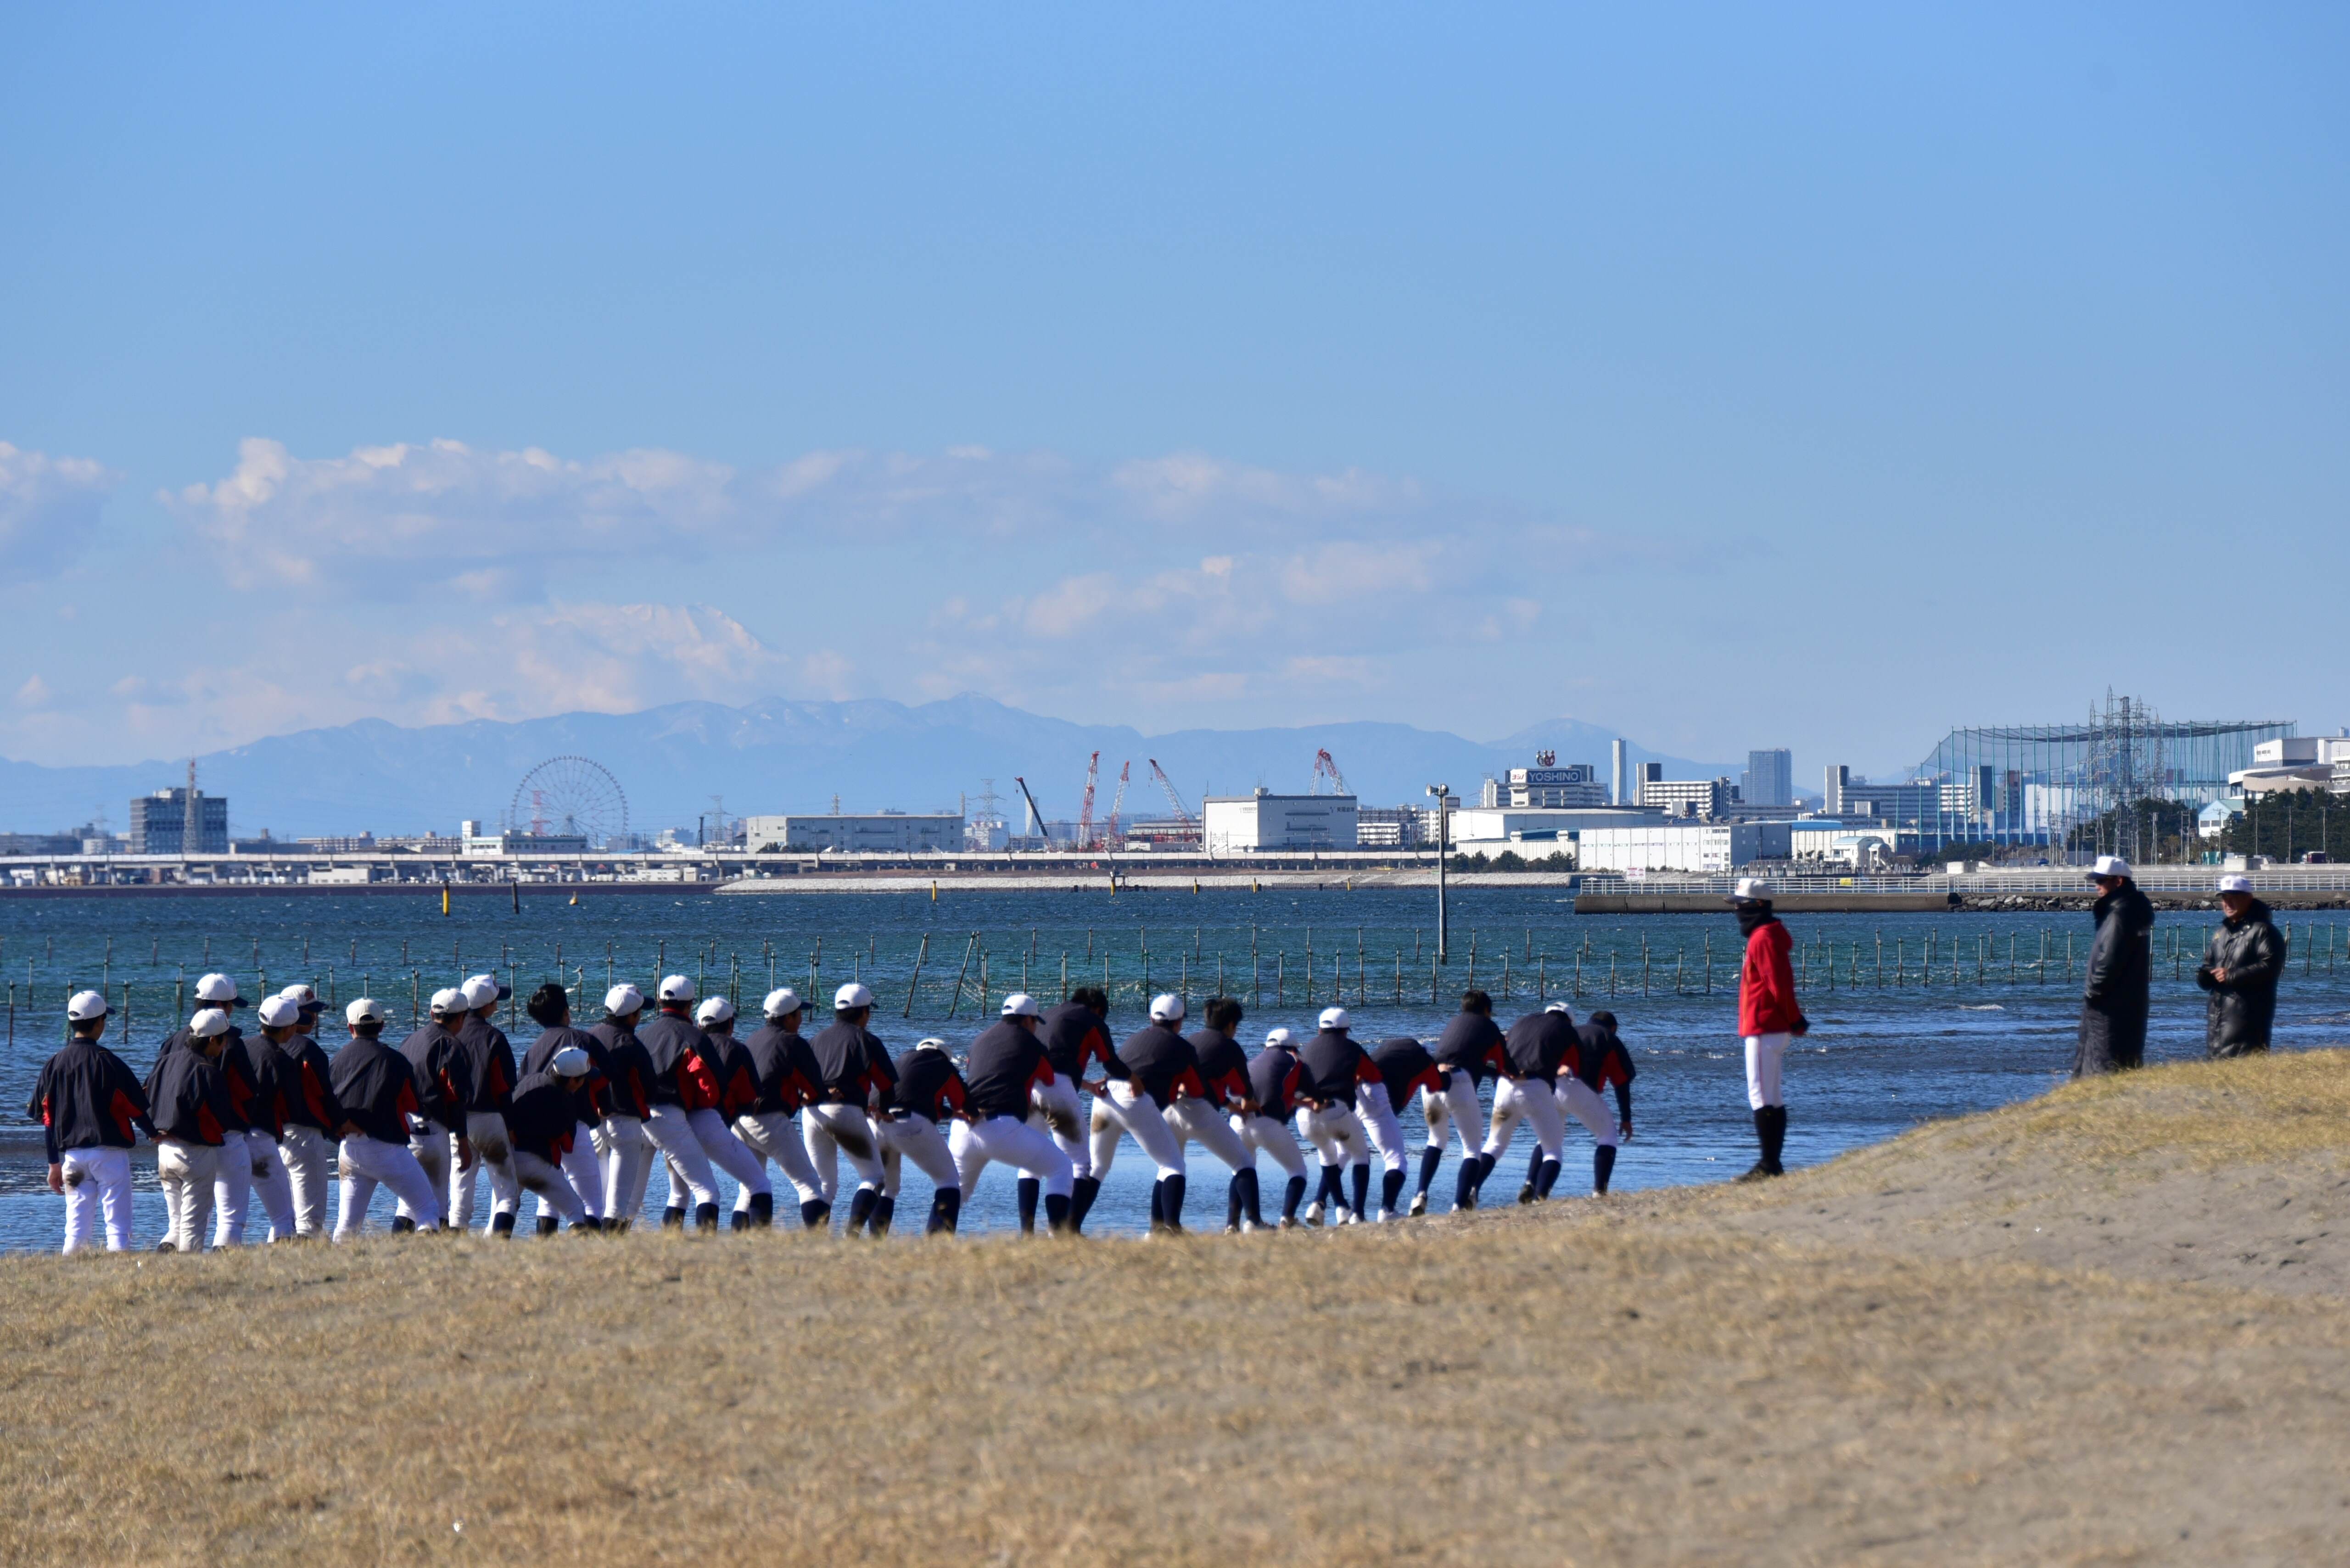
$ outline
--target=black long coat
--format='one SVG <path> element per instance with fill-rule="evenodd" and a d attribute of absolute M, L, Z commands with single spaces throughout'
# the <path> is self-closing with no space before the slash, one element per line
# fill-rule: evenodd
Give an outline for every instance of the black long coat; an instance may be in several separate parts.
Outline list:
<path fill-rule="evenodd" d="M 2142 1065 L 2148 1020 L 2151 958 L 2148 937 L 2154 919 L 2154 908 L 2132 881 L 2097 900 L 2093 911 L 2096 927 L 2087 961 L 2083 1008 L 2073 1074 L 2075 1078 Z"/>
<path fill-rule="evenodd" d="M 2269 1048 L 2279 983 L 2287 958 L 2287 943 L 2272 920 L 2269 906 L 2255 898 L 2241 919 L 2227 919 L 2211 936 L 2196 980 L 2208 992 L 2207 1055 L 2224 1059 Z M 2224 983 L 2212 980 L 2215 970 L 2229 974 Z"/>

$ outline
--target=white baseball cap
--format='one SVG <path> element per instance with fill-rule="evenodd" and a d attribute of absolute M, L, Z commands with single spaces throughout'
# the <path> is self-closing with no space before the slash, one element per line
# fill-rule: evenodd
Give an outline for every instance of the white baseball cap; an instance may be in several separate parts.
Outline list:
<path fill-rule="evenodd" d="M 1773 893 L 1767 880 L 1755 877 L 1741 877 L 1736 882 L 1729 901 L 1735 902 L 1770 901 Z"/>
<path fill-rule="evenodd" d="M 1571 1015 L 1571 1009 L 1568 1003 L 1563 1001 L 1548 1002 L 1544 1010 L 1547 1012 Z"/>
<path fill-rule="evenodd" d="M 714 996 L 702 1003 L 696 1013 L 696 1023 L 705 1028 L 733 1020 L 735 1016 L 735 1010 L 732 1002 L 723 996 Z"/>
<path fill-rule="evenodd" d="M 549 1060 L 549 1071 L 557 1077 L 577 1077 L 587 1075 L 592 1065 L 592 1059 L 587 1051 L 576 1044 L 560 1048 Z"/>
<path fill-rule="evenodd" d="M 1345 1031 L 1351 1027 L 1351 1017 L 1344 1007 L 1333 1006 L 1322 1011 L 1317 1019 L 1317 1026 L 1322 1030 Z"/>
<path fill-rule="evenodd" d="M 916 1049 L 944 1052 L 947 1048 L 947 1042 L 943 1039 L 936 1037 L 926 1037 L 917 1043 Z"/>
<path fill-rule="evenodd" d="M 433 992 L 429 1004 L 430 1012 L 436 1016 L 467 1011 L 463 990 L 456 988 L 443 988 Z"/>
<path fill-rule="evenodd" d="M 205 1008 L 195 1012 L 189 1026 L 191 1034 L 197 1038 L 209 1038 L 226 1034 L 229 1028 L 228 1013 L 221 1008 Z"/>
<path fill-rule="evenodd" d="M 313 1008 L 320 1006 L 314 986 L 305 983 L 296 983 L 284 987 L 278 994 L 291 1000 L 300 1008 Z"/>
<path fill-rule="evenodd" d="M 2217 889 L 2220 894 L 2232 893 L 2251 894 L 2254 891 L 2251 880 L 2248 876 L 2238 874 L 2223 875 L 2219 880 Z"/>
<path fill-rule="evenodd" d="M 258 1007 L 258 1021 L 265 1027 L 286 1027 L 298 1024 L 301 1017 L 301 1006 L 296 1000 L 286 994 L 281 993 L 265 1000 Z"/>
<path fill-rule="evenodd" d="M 1268 1031 L 1263 1043 L 1268 1046 L 1290 1047 L 1295 1044 L 1295 1035 L 1293 1031 L 1285 1026 L 1277 1026 Z"/>
<path fill-rule="evenodd" d="M 795 991 L 789 987 L 782 987 L 770 992 L 764 1000 L 763 1015 L 770 1019 L 781 1019 L 803 1011 L 803 1004 Z"/>
<path fill-rule="evenodd" d="M 355 1026 L 364 1023 L 381 1023 L 387 1021 L 387 1013 L 382 1003 L 375 998 L 361 997 L 346 1005 L 344 1014 L 348 1024 Z"/>
<path fill-rule="evenodd" d="M 662 977 L 657 987 L 657 997 L 660 1002 L 667 1003 L 693 1002 L 697 995 L 692 980 L 680 973 Z"/>
<path fill-rule="evenodd" d="M 74 993 L 68 1000 L 66 1012 L 70 1023 L 82 1023 L 106 1017 L 110 1010 L 102 993 L 95 991 L 86 990 Z"/>
<path fill-rule="evenodd" d="M 1036 1017 L 1040 1015 L 1039 1006 L 1032 996 L 1024 992 L 1014 992 L 1006 996 L 1002 1003 L 1001 1016 L 1007 1018 L 1017 1017 Z"/>
<path fill-rule="evenodd" d="M 481 974 L 467 978 L 461 990 L 467 1010 L 480 1010 L 512 995 L 510 987 L 501 984 L 494 975 Z"/>
<path fill-rule="evenodd" d="M 195 1000 L 225 1007 L 244 1006 L 239 997 L 237 983 L 234 978 L 224 973 L 212 972 L 201 977 L 195 989 Z"/>
<path fill-rule="evenodd" d="M 640 992 L 632 984 L 623 982 L 613 986 L 605 993 L 604 1009 L 608 1015 L 615 1017 L 629 1016 L 642 1011 L 644 999 Z"/>
<path fill-rule="evenodd" d="M 1161 993 L 1151 999 L 1149 1011 L 1150 1018 L 1155 1022 L 1173 1023 L 1181 1021 L 1185 1015 L 1185 1007 L 1181 998 L 1172 993 Z"/>
<path fill-rule="evenodd" d="M 2106 855 L 2097 857 L 2087 876 L 2092 879 L 2106 877 L 2129 877 L 2134 875 L 2127 861 L 2119 856 Z"/>
<path fill-rule="evenodd" d="M 837 1012 L 872 1006 L 873 998 L 871 992 L 864 984 L 852 981 L 838 988 L 836 993 L 834 1006 Z"/>

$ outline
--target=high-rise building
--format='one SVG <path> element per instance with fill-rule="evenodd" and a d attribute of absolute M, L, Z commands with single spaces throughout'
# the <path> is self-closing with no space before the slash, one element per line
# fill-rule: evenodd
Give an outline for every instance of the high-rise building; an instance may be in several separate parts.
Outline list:
<path fill-rule="evenodd" d="M 1786 748 L 1750 751 L 1748 767 L 1742 780 L 1741 795 L 1745 802 L 1756 805 L 1783 806 L 1794 804 L 1791 752 Z"/>
<path fill-rule="evenodd" d="M 1621 805 L 1629 804 L 1630 794 L 1627 742 L 1620 737 L 1611 741 L 1611 804 Z"/>
<path fill-rule="evenodd" d="M 197 793 L 191 810 L 190 792 L 181 785 L 131 799 L 129 840 L 133 855 L 226 854 L 229 848 L 227 797 Z M 192 816 L 198 824 L 195 845 L 187 845 L 187 826 Z"/>

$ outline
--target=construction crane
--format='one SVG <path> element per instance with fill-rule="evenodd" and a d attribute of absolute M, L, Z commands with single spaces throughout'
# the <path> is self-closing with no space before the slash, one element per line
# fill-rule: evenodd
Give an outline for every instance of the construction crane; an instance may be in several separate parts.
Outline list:
<path fill-rule="evenodd" d="M 1188 829 L 1196 831 L 1200 825 L 1185 805 L 1171 781 L 1155 759 L 1148 759 L 1150 772 L 1164 792 L 1178 820 Z"/>
<path fill-rule="evenodd" d="M 1120 829 L 1123 802 L 1128 784 L 1130 774 L 1130 759 L 1122 763 L 1107 822 L 1107 840 L 1114 847 L 1121 842 Z"/>
<path fill-rule="evenodd" d="M 1039 835 L 1045 836 L 1049 846 L 1049 836 L 1046 831 L 1044 815 L 1025 784 L 1024 778 L 1015 775 L 1015 784 L 1027 803 L 1033 822 Z"/>
<path fill-rule="evenodd" d="M 1314 782 L 1309 793 L 1318 794 L 1323 778 L 1326 775 L 1334 788 L 1334 793 L 1343 795 L 1348 793 L 1343 777 L 1328 749 L 1319 749 L 1315 755 Z"/>
<path fill-rule="evenodd" d="M 1090 756 L 1076 832 L 1076 846 L 1081 850 L 1094 847 L 1093 815 L 1097 783 L 1099 753 L 1097 749 Z"/>

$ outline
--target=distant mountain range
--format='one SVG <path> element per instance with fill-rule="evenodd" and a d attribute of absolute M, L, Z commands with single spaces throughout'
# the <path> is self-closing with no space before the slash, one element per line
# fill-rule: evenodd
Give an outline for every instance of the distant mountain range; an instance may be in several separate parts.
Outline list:
<path fill-rule="evenodd" d="M 1162 815 L 1168 808 L 1145 759 L 1157 758 L 1194 812 L 1201 792 L 1306 791 L 1317 748 L 1331 751 L 1352 791 L 1367 804 L 1421 803 L 1428 784 L 1444 782 L 1473 802 L 1483 777 L 1533 763 L 1536 750 L 1555 750 L 1559 763 L 1592 762 L 1605 782 L 1613 732 L 1567 718 L 1547 721 L 1491 743 L 1398 723 L 1367 722 L 1244 731 L 1191 730 L 1147 737 L 1132 728 L 1073 724 L 968 694 L 913 707 L 888 701 L 813 701 L 765 699 L 739 707 L 685 701 L 624 715 L 577 712 L 536 720 L 405 728 L 378 720 L 278 736 L 199 758 L 200 788 L 227 797 L 238 836 L 449 832 L 463 817 L 498 823 L 526 771 L 546 759 L 570 753 L 599 762 L 625 790 L 632 830 L 691 825 L 722 795 L 729 814 L 829 810 L 836 793 L 845 811 L 951 809 L 992 778 L 1006 816 L 1020 820 L 1014 775 L 1023 775 L 1050 817 L 1076 815 L 1088 753 L 1103 755 L 1097 815 L 1107 816 L 1119 765 L 1132 761 L 1127 816 Z M 130 798 L 183 782 L 185 761 L 99 767 L 57 767 L 0 760 L 0 830 L 45 831 L 84 822 L 101 807 L 117 833 L 127 831 Z M 1668 757 L 1631 744 L 1632 759 L 1663 763 L 1668 778 L 1735 776 L 1742 764 Z"/>

